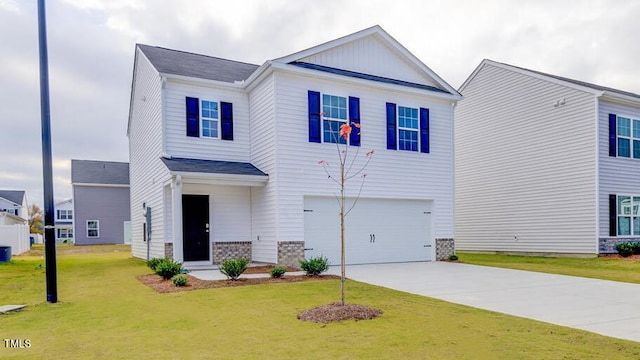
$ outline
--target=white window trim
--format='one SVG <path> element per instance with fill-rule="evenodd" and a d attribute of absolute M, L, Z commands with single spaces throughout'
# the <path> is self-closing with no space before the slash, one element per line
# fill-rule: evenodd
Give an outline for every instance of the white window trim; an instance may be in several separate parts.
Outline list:
<path fill-rule="evenodd" d="M 200 125 L 200 138 L 209 139 L 221 139 L 221 102 L 217 101 L 204 99 L 200 99 Z M 216 118 L 204 117 L 202 113 L 203 109 L 203 102 L 207 102 L 216 103 L 217 107 L 218 117 Z M 204 136 L 204 120 L 209 121 L 217 121 L 217 136 L 213 137 L 214 136 Z"/>
<path fill-rule="evenodd" d="M 397 124 L 396 128 L 397 150 L 400 151 L 405 151 L 413 153 L 420 153 L 420 111 L 420 107 L 416 107 L 401 105 L 397 105 L 396 114 L 396 124 Z M 400 107 L 412 109 L 417 109 L 417 116 L 418 128 L 409 128 L 400 126 Z M 401 149 L 400 146 L 400 130 L 411 131 L 416 133 L 417 137 L 417 147 L 415 151 L 411 150 Z"/>
<path fill-rule="evenodd" d="M 324 123 L 326 121 L 331 121 L 340 122 L 344 124 L 349 124 L 349 97 L 344 95 L 338 95 L 334 93 L 330 93 L 320 92 L 320 105 L 321 113 L 324 113 L 324 95 L 336 97 L 341 97 L 345 99 L 346 119 L 334 118 L 324 114 L 321 117 L 321 125 L 320 129 L 321 135 L 321 143 L 345 145 L 339 142 L 331 142 L 325 140 Z M 350 137 L 346 140 L 346 144 L 349 145 Z M 339 128 L 338 133 L 339 135 Z"/>
<path fill-rule="evenodd" d="M 640 158 L 634 157 L 633 141 L 635 140 L 640 141 L 640 138 L 635 138 L 633 135 L 634 125 L 634 121 L 640 121 L 640 117 L 621 114 L 616 114 L 616 139 L 615 143 L 616 149 L 616 157 L 627 159 L 640 159 Z M 618 132 L 619 118 L 624 118 L 630 120 L 630 135 L 626 136 L 620 135 Z M 620 153 L 618 145 L 618 138 L 626 139 L 629 140 L 629 157 L 624 156 L 620 156 Z M 625 194 L 621 196 L 626 196 Z"/>
<path fill-rule="evenodd" d="M 634 217 L 638 218 L 640 215 L 633 215 L 633 197 L 640 197 L 640 194 L 633 195 L 631 194 L 616 194 L 616 236 L 623 238 L 640 238 L 640 235 L 633 235 L 634 231 L 633 220 Z M 621 214 L 619 211 L 619 197 L 630 197 L 631 203 L 630 215 Z M 619 218 L 621 217 L 627 217 L 631 218 L 630 223 L 630 235 L 620 235 Z"/>
<path fill-rule="evenodd" d="M 100 229 L 99 220 L 87 220 L 86 225 L 86 234 L 88 238 L 99 238 L 100 236 Z M 91 228 L 89 228 L 89 224 L 90 222 L 94 222 L 96 223 L 96 227 L 95 229 Z M 98 235 L 94 236 L 89 235 L 89 231 L 92 230 L 96 230 L 97 234 Z"/>

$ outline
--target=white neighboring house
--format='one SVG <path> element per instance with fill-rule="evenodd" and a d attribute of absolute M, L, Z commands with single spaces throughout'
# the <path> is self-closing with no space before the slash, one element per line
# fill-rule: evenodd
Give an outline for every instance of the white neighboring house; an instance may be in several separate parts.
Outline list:
<path fill-rule="evenodd" d="M 68 243 L 74 243 L 73 232 L 74 225 L 73 224 L 73 211 L 74 207 L 72 199 L 66 199 L 55 204 L 55 235 L 57 244 Z"/>
<path fill-rule="evenodd" d="M 14 255 L 20 254 L 30 249 L 29 227 L 28 220 L 28 205 L 25 191 L 4 190 L 0 190 L 0 246 L 7 246 L 11 247 L 11 254 Z"/>
<path fill-rule="evenodd" d="M 376 26 L 293 54 L 256 65 L 146 45 L 136 45 L 128 129 L 130 156 L 132 251 L 135 258 L 166 257 L 185 262 L 186 266 L 210 265 L 231 258 L 245 257 L 254 261 L 294 265 L 303 257 L 325 255 L 333 265 L 340 263 L 339 208 L 334 197 L 339 188 L 327 177 L 317 161 L 337 162 L 336 145 L 331 139 L 342 123 L 361 123 L 361 135 L 355 130 L 347 143 L 350 152 L 375 150 L 359 202 L 347 219 L 347 264 L 433 260 L 448 256 L 453 250 L 454 223 L 453 192 L 453 107 L 462 96 L 380 27 Z M 354 179 L 347 188 L 347 196 L 356 196 L 361 183 Z"/>
<path fill-rule="evenodd" d="M 459 90 L 465 97 L 456 108 L 456 250 L 542 254 L 593 255 L 615 252 L 615 243 L 640 239 L 640 95 L 484 59 Z"/>

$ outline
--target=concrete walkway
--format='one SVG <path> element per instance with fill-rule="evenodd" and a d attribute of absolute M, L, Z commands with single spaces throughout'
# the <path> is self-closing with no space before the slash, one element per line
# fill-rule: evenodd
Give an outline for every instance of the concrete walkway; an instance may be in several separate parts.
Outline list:
<path fill-rule="evenodd" d="M 640 285 L 634 284 L 576 277 L 444 262 L 419 262 L 412 263 L 361 265 L 347 266 L 346 274 L 349 279 L 411 293 L 440 299 L 451 302 L 589 331 L 608 336 L 640 342 Z M 328 273 L 340 275 L 340 266 L 332 266 Z"/>

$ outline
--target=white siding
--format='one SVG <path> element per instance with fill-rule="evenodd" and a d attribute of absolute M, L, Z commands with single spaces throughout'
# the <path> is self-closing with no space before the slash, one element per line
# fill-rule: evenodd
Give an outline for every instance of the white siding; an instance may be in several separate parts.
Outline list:
<path fill-rule="evenodd" d="M 351 71 L 433 86 L 441 87 L 428 77 L 418 68 L 395 50 L 388 46 L 375 35 L 363 38 L 302 59 L 299 61 Z"/>
<path fill-rule="evenodd" d="M 366 171 L 367 175 L 361 197 L 373 198 L 434 200 L 434 225 L 436 238 L 453 238 L 453 188 L 452 109 L 451 102 L 430 98 L 426 90 L 422 96 L 400 91 L 388 91 L 375 88 L 375 83 L 365 87 L 342 84 L 334 81 L 311 80 L 298 76 L 278 73 L 276 80 L 276 106 L 277 172 L 278 240 L 289 241 L 304 241 L 303 196 L 334 196 L 340 188 L 327 177 L 317 161 L 324 160 L 337 166 L 336 144 L 308 142 L 308 90 L 343 96 L 354 96 L 360 98 L 361 134 L 360 161 L 364 161 L 366 151 L 373 149 L 375 153 Z M 415 107 L 425 107 L 430 109 L 430 129 L 431 153 L 386 150 L 386 102 L 393 102 L 399 105 Z M 360 177 L 348 182 L 347 196 L 355 196 L 360 185 Z M 359 147 L 349 147 L 348 151 L 355 152 Z"/>
<path fill-rule="evenodd" d="M 611 113 L 618 115 L 631 117 L 636 119 L 640 119 L 640 103 L 636 107 L 605 101 L 600 101 L 599 106 L 599 190 L 599 236 L 609 236 L 609 211 L 608 194 L 640 194 L 640 159 L 613 157 L 609 157 L 609 140 L 608 115 Z"/>
<path fill-rule="evenodd" d="M 270 75 L 251 91 L 249 95 L 251 124 L 251 163 L 269 175 L 269 180 L 265 187 L 257 187 L 251 188 L 251 204 L 252 232 L 251 237 L 253 241 L 252 256 L 255 261 L 269 262 L 273 263 L 277 262 L 277 240 L 276 227 L 278 215 L 276 209 L 276 180 L 278 176 L 275 171 L 276 163 L 275 151 L 276 147 L 275 127 L 274 78 Z"/>
<path fill-rule="evenodd" d="M 593 95 L 514 71 L 487 64 L 480 70 L 463 91 L 464 98 L 456 108 L 455 144 L 456 152 L 456 246 L 457 250 L 559 253 L 597 253 L 597 242 L 595 238 L 596 216 L 595 99 Z M 555 101 L 566 99 L 565 105 L 554 107 Z"/>
<path fill-rule="evenodd" d="M 190 85 L 179 82 L 168 80 L 164 89 L 165 111 L 165 125 L 166 151 L 170 156 L 175 157 L 244 162 L 249 162 L 249 112 L 247 95 L 240 90 L 225 88 L 207 87 Z M 186 97 L 195 97 L 201 100 L 220 102 L 228 102 L 233 104 L 233 121 L 234 137 L 233 141 L 209 138 L 186 136 Z"/>
<path fill-rule="evenodd" d="M 147 245 L 143 240 L 142 230 L 144 221 L 143 210 L 143 203 L 152 208 L 152 231 L 149 257 L 164 257 L 163 200 L 162 182 L 169 177 L 168 171 L 160 159 L 163 147 L 162 134 L 162 116 L 161 79 L 158 73 L 140 51 L 136 50 L 137 56 L 134 72 L 135 76 L 132 91 L 131 115 L 129 133 L 130 184 L 131 200 L 132 252 L 134 257 L 147 258 Z"/>

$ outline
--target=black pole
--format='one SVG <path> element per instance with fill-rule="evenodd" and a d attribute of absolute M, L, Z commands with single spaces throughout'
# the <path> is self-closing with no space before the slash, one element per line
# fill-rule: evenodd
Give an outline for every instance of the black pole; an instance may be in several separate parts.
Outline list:
<path fill-rule="evenodd" d="M 43 178 L 44 188 L 44 210 L 45 224 L 44 228 L 47 299 L 48 303 L 57 303 L 58 299 L 57 294 L 56 253 L 54 221 L 54 202 L 52 168 L 51 132 L 49 94 L 48 58 L 47 49 L 45 7 L 44 0 L 38 0 L 38 19 L 40 74 L 41 121 L 42 131 Z"/>

